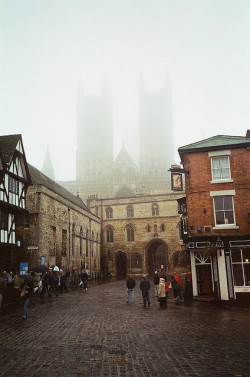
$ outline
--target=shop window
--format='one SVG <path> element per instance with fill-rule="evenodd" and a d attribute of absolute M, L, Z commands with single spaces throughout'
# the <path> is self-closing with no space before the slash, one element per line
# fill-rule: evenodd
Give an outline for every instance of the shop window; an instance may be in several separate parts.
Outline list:
<path fill-rule="evenodd" d="M 232 249 L 231 252 L 232 267 L 233 269 L 234 285 L 237 286 L 250 286 L 250 248 L 246 248 L 244 249 Z"/>

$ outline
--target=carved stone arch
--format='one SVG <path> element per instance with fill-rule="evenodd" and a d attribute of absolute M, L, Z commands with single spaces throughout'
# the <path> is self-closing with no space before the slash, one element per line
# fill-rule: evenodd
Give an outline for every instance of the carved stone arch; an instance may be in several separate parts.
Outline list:
<path fill-rule="evenodd" d="M 158 238 L 152 240 L 147 244 L 146 249 L 146 265 L 147 273 L 152 276 L 153 275 L 156 268 L 160 268 L 163 264 L 163 266 L 167 272 L 168 271 L 169 259 L 168 261 L 169 256 L 168 247 L 166 243 L 162 239 Z"/>

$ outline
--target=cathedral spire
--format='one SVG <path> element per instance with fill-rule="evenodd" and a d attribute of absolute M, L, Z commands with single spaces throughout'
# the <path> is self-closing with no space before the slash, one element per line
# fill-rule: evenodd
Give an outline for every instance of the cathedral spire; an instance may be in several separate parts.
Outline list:
<path fill-rule="evenodd" d="M 47 145 L 47 149 L 43 165 L 42 172 L 43 173 L 48 177 L 53 180 L 55 180 L 55 176 L 53 167 L 50 153 L 49 148 Z"/>

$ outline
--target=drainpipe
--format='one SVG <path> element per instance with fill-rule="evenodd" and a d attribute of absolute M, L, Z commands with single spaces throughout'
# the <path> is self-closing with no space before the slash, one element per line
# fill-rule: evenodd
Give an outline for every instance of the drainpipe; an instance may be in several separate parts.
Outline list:
<path fill-rule="evenodd" d="M 68 208 L 68 269 L 70 269 L 70 208 Z"/>

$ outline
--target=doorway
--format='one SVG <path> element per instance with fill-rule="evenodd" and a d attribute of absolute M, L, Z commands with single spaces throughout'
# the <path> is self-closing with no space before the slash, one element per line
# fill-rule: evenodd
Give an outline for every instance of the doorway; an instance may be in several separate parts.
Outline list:
<path fill-rule="evenodd" d="M 121 279 L 126 277 L 127 273 L 127 257 L 125 252 L 121 251 L 119 251 L 116 255 L 116 272 L 117 278 Z"/>
<path fill-rule="evenodd" d="M 154 241 L 150 243 L 147 247 L 147 267 L 148 273 L 151 277 L 152 276 L 154 275 L 154 271 L 162 266 L 167 270 L 167 247 L 165 243 L 163 241 L 159 240 L 154 240 Z"/>

